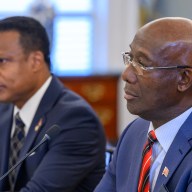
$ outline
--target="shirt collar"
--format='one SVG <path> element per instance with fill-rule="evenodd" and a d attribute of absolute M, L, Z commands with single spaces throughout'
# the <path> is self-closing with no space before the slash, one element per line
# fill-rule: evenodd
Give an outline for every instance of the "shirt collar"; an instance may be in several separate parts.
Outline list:
<path fill-rule="evenodd" d="M 25 125 L 28 130 L 30 126 L 36 112 L 40 102 L 51 81 L 52 80 L 52 76 L 50 76 L 37 92 L 30 98 L 20 110 L 15 106 L 14 109 L 14 115 L 19 111 L 20 116 Z"/>
<path fill-rule="evenodd" d="M 177 117 L 168 122 L 161 126 L 156 129 L 155 130 L 156 136 L 158 140 L 158 141 L 165 151 L 166 152 L 167 152 L 177 133 L 182 125 L 188 117 L 192 111 L 192 108 L 189 109 Z M 151 122 L 149 127 L 149 131 L 154 129 L 152 122 Z"/>

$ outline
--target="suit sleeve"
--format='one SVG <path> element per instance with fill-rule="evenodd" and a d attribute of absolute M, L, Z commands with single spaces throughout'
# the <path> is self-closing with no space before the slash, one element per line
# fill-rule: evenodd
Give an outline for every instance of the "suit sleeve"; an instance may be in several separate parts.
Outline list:
<path fill-rule="evenodd" d="M 100 182 L 97 186 L 94 192 L 116 192 L 117 190 L 117 189 L 116 182 L 117 184 L 116 175 L 116 169 L 118 169 L 117 165 L 116 167 L 118 156 L 118 151 L 120 146 L 121 148 L 121 143 L 125 134 L 126 134 L 127 128 L 122 134 L 119 140 L 116 148 L 113 154 L 111 162 L 110 162 L 104 175 Z"/>
<path fill-rule="evenodd" d="M 115 155 L 116 157 L 115 153 L 112 159 L 112 160 L 107 168 L 107 169 L 102 179 L 94 191 L 95 192 L 116 192 L 116 182 L 115 165 Z"/>
<path fill-rule="evenodd" d="M 124 144 L 122 144 L 123 141 L 126 137 L 127 132 L 129 127 L 133 124 L 134 120 L 133 122 L 131 122 L 123 132 L 120 137 L 116 147 L 114 151 L 112 159 L 103 177 L 100 182 L 97 186 L 94 192 L 113 192 L 120 191 L 123 189 L 119 189 L 119 185 L 118 181 L 121 180 L 120 175 L 116 175 L 119 173 L 117 172 L 123 172 L 122 167 L 123 166 L 119 167 L 119 164 L 121 164 L 121 157 L 119 157 L 123 155 L 124 154 L 120 154 L 122 153 L 122 149 L 121 149 L 121 153 L 119 148 L 124 148 L 127 149 L 127 146 L 124 146 Z M 121 185 L 120 187 L 122 187 Z"/>
<path fill-rule="evenodd" d="M 31 179 L 24 188 L 21 189 L 20 192 L 68 192 L 81 191 L 77 189 L 79 186 L 86 191 L 91 191 L 95 190 L 91 187 L 95 186 L 101 178 L 104 171 L 104 156 L 105 139 L 104 139 L 101 126 L 97 119 L 88 109 L 81 107 L 75 107 L 74 109 L 72 108 L 66 109 L 66 113 L 62 111 L 56 110 L 54 111 L 55 115 L 53 113 L 55 120 L 52 116 L 52 121 L 56 122 L 62 129 L 61 133 L 52 141 L 48 147 L 48 149 L 37 168 L 34 174 Z M 103 166 L 97 169 L 98 164 Z"/>

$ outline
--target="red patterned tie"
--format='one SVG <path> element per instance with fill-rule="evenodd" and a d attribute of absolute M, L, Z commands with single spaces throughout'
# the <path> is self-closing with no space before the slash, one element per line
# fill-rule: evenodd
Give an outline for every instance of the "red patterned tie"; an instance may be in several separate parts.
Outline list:
<path fill-rule="evenodd" d="M 153 130 L 149 132 L 148 136 L 148 140 L 144 148 L 142 156 L 142 164 L 141 168 L 139 181 L 138 188 L 138 192 L 149 192 L 150 190 L 149 175 L 151 163 L 152 150 L 152 146 L 155 141 L 157 140 L 154 130 Z"/>

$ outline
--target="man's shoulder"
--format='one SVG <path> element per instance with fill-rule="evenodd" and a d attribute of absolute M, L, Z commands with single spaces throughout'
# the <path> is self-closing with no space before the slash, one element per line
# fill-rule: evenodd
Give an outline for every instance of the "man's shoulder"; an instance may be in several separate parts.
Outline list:
<path fill-rule="evenodd" d="M 134 141 L 138 142 L 139 140 L 139 138 L 143 138 L 143 135 L 146 135 L 149 127 L 150 122 L 141 118 L 138 118 L 134 120 L 130 123 L 128 125 L 124 130 L 122 134 L 121 135 L 120 140 L 121 144 L 123 142 L 127 143 L 127 141 L 132 141 L 130 142 Z"/>
<path fill-rule="evenodd" d="M 13 109 L 13 105 L 9 103 L 0 103 L 0 113 L 1 115 L 5 114 L 6 116 L 6 113 L 12 111 Z"/>
<path fill-rule="evenodd" d="M 87 119 L 91 118 L 92 120 L 94 119 L 98 121 L 99 121 L 99 118 L 95 111 L 89 103 L 81 96 L 72 90 L 67 87 L 55 78 L 54 77 L 54 81 L 52 85 L 53 89 L 57 90 L 54 96 L 52 95 L 54 94 L 53 92 L 49 90 L 47 93 L 49 94 L 49 100 L 51 97 L 51 101 L 53 104 L 54 113 L 56 110 L 57 112 L 57 116 L 65 116 L 68 120 L 68 121 L 73 119 L 75 122 L 75 120 L 83 118 L 83 119 Z M 53 87 L 54 84 L 57 87 Z"/>
<path fill-rule="evenodd" d="M 148 121 L 139 117 L 140 118 L 137 118 L 128 124 L 128 125 L 125 130 L 125 132 L 131 132 L 130 134 L 136 133 L 141 131 L 142 130 L 148 130 L 150 122 L 151 121 Z"/>

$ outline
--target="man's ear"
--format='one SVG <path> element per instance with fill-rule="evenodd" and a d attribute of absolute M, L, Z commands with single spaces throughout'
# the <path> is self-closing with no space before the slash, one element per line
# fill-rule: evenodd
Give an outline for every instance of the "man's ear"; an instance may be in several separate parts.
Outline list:
<path fill-rule="evenodd" d="M 44 56 L 42 52 L 40 51 L 35 51 L 30 54 L 31 64 L 32 70 L 35 72 L 39 71 L 43 66 L 45 61 L 44 60 Z"/>
<path fill-rule="evenodd" d="M 190 68 L 186 68 L 188 69 L 184 69 L 180 71 L 179 75 L 180 75 L 178 83 L 178 89 L 180 92 L 184 92 L 185 91 L 191 87 L 192 87 L 192 69 Z"/>

